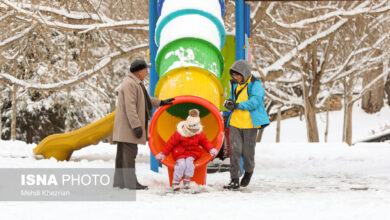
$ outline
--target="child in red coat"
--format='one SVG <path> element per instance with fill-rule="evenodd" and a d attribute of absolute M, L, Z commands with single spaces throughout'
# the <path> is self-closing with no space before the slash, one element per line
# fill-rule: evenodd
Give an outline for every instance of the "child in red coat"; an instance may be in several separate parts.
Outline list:
<path fill-rule="evenodd" d="M 160 153 L 155 156 L 157 160 L 163 161 L 166 156 L 167 155 L 172 152 L 172 157 L 176 160 L 176 164 L 174 168 L 174 175 L 172 183 L 172 187 L 176 190 L 179 186 L 180 181 L 184 174 L 184 178 L 183 182 L 185 186 L 188 186 L 190 182 L 190 178 L 192 178 L 194 174 L 194 169 L 195 167 L 193 163 L 196 160 L 201 156 L 202 150 L 199 146 L 201 146 L 214 157 L 216 156 L 218 152 L 208 140 L 204 133 L 202 132 L 203 128 L 200 122 L 199 111 L 200 110 L 194 109 L 189 110 L 189 115 L 186 120 L 181 122 L 177 126 L 177 130 L 171 137 L 166 144 L 163 149 Z"/>

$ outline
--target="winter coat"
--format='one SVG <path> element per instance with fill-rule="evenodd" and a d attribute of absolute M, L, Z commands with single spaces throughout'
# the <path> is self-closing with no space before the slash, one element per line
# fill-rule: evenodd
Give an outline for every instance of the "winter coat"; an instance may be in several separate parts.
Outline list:
<path fill-rule="evenodd" d="M 243 60 L 237 60 L 232 66 L 230 70 L 230 74 L 232 74 L 232 71 L 236 72 L 242 75 L 244 79 L 241 84 L 245 84 L 249 80 L 250 80 L 247 87 L 243 92 L 247 92 L 248 97 L 247 101 L 239 102 L 237 109 L 247 111 L 249 111 L 251 120 L 253 125 L 253 128 L 261 126 L 261 128 L 268 126 L 270 122 L 266 111 L 264 105 L 264 101 L 265 91 L 262 86 L 261 81 L 252 76 L 251 73 L 249 64 Z M 229 98 L 237 102 L 236 92 L 235 94 L 238 83 L 234 80 L 231 80 L 231 94 Z M 230 125 L 230 119 L 234 113 L 234 112 L 229 116 L 227 124 Z"/>
<path fill-rule="evenodd" d="M 120 86 L 118 93 L 118 99 L 114 124 L 113 133 L 113 141 L 120 142 L 132 143 L 137 144 L 146 144 L 146 139 L 145 116 L 146 112 L 145 105 L 145 99 L 142 87 L 141 86 L 141 81 L 133 74 L 131 73 L 127 76 L 126 76 Z M 140 126 L 141 126 L 143 130 L 142 138 L 136 138 L 133 129 Z M 151 97 L 151 102 L 154 107 L 159 107 L 161 100 L 156 98 Z"/>
<path fill-rule="evenodd" d="M 201 156 L 202 150 L 199 146 L 201 146 L 208 152 L 214 147 L 209 141 L 201 129 L 195 134 L 190 135 L 184 131 L 184 120 L 177 125 L 177 130 L 170 138 L 164 147 L 162 151 L 165 155 L 167 155 L 172 152 L 172 157 L 176 160 L 183 158 L 192 157 L 196 160 Z"/>

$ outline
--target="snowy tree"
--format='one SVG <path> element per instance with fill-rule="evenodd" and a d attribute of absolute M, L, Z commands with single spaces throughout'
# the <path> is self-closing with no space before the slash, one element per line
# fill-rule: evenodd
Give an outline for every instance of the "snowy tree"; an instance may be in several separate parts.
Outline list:
<path fill-rule="evenodd" d="M 385 89 L 385 93 L 387 97 L 387 104 L 390 105 L 390 76 L 388 76 L 385 86 L 384 91 Z"/>
<path fill-rule="evenodd" d="M 379 1 L 347 2 L 324 1 L 312 2 L 274 2 L 256 3 L 252 10 L 252 33 L 254 48 L 254 54 L 259 77 L 264 81 L 264 86 L 267 92 L 267 96 L 274 101 L 287 106 L 293 106 L 299 109 L 304 113 L 306 123 L 308 142 L 318 142 L 319 138 L 316 119 L 316 113 L 330 96 L 336 93 L 342 81 L 348 78 L 362 78 L 364 73 L 370 72 L 373 68 L 377 69 L 388 58 L 389 50 L 389 28 L 385 25 L 389 20 L 390 3 L 386 1 Z M 346 80 L 350 83 L 361 83 L 361 80 Z M 366 85 L 374 86 L 369 79 Z"/>
<path fill-rule="evenodd" d="M 362 98 L 362 109 L 363 109 L 368 113 L 375 113 L 380 111 L 380 110 L 384 105 L 384 94 L 385 80 L 383 79 L 376 83 L 378 84 L 372 86 L 372 87 Z M 382 70 L 383 68 L 384 67 L 380 66 L 379 67 L 374 69 L 371 71 L 364 74 L 363 86 L 367 85 L 369 83 L 376 78 L 382 74 Z"/>
<path fill-rule="evenodd" d="M 4 101 L 6 99 L 3 99 L 4 86 L 3 85 L 4 82 L 1 79 L 0 81 L 0 90 L 1 88 L 0 97 L 0 140 L 2 140 L 2 131 L 3 131 L 2 129 L 3 125 L 2 121 L 3 117 L 2 117 Z"/>
<path fill-rule="evenodd" d="M 67 117 L 66 122 L 68 129 L 74 129 L 85 125 L 105 115 L 113 110 L 116 96 L 115 91 L 122 79 L 127 74 L 130 60 L 136 58 L 145 58 L 148 38 L 148 7 L 145 1 L 38 1 L 14 1 L 0 0 L 0 79 L 9 86 L 8 91 L 15 91 L 14 86 L 22 95 L 13 101 L 9 95 L 6 102 L 11 101 L 14 110 L 6 109 L 3 115 L 12 115 L 12 124 L 16 129 L 16 114 L 26 110 L 38 115 L 37 111 L 43 111 L 60 109 L 57 104 L 65 108 Z M 75 124 L 69 122 L 74 120 Z"/>

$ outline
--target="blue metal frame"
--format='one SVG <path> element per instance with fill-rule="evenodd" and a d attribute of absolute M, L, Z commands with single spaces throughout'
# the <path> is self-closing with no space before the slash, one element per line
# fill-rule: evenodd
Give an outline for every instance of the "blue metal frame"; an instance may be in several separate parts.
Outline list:
<path fill-rule="evenodd" d="M 157 11 L 159 17 L 161 14 L 162 8 L 165 0 L 158 0 Z"/>
<path fill-rule="evenodd" d="M 149 59 L 152 65 L 150 69 L 150 75 L 149 73 L 150 81 L 150 92 L 149 90 L 150 96 L 154 97 L 154 93 L 155 87 L 159 78 L 156 71 L 155 64 L 155 60 L 157 49 L 154 39 L 155 32 L 157 20 L 158 19 L 157 12 L 157 1 L 155 0 L 149 0 L 149 53 Z M 155 172 L 158 172 L 158 169 L 161 165 L 159 161 L 155 159 L 154 155 L 150 151 L 150 169 Z"/>
<path fill-rule="evenodd" d="M 245 0 L 235 0 L 236 10 L 236 15 L 235 13 L 236 19 L 236 60 L 243 60 L 247 59 L 246 51 L 244 46 L 246 37 L 250 39 L 250 6 L 246 4 L 245 5 Z M 241 170 L 243 174 L 245 172 L 243 168 L 243 158 L 241 158 Z"/>
<path fill-rule="evenodd" d="M 248 60 L 249 56 L 249 38 L 251 37 L 250 32 L 250 7 L 249 5 L 245 3 L 244 10 L 245 10 L 244 13 L 245 14 L 244 21 L 245 26 L 244 31 L 244 37 L 245 47 L 244 51 L 245 55 L 245 60 Z"/>
<path fill-rule="evenodd" d="M 245 40 L 244 36 L 245 32 L 244 13 L 245 13 L 244 4 L 245 6 L 244 0 L 235 0 L 236 8 L 235 17 L 236 15 L 236 60 L 245 59 L 244 46 Z"/>
<path fill-rule="evenodd" d="M 219 0 L 219 1 L 221 8 L 221 13 L 222 19 L 225 15 L 225 0 Z"/>
<path fill-rule="evenodd" d="M 244 31 L 248 38 L 250 38 L 251 37 L 250 32 L 250 5 L 249 5 L 245 3 L 244 8 L 244 21 L 245 29 Z"/>

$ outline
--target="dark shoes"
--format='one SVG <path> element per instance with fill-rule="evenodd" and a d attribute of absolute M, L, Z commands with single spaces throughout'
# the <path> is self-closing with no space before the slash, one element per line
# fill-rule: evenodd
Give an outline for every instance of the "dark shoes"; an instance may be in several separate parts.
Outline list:
<path fill-rule="evenodd" d="M 137 180 L 136 186 L 136 190 L 148 190 L 148 186 L 141 185 L 140 182 L 139 184 Z"/>
<path fill-rule="evenodd" d="M 232 179 L 230 183 L 227 185 L 223 186 L 224 189 L 230 189 L 228 190 L 234 189 L 238 189 L 240 186 L 238 177 L 237 179 Z"/>
<path fill-rule="evenodd" d="M 135 190 L 148 190 L 148 186 L 146 186 L 142 185 L 137 182 L 135 188 Z M 125 189 L 134 190 L 134 187 L 130 187 L 132 188 L 121 186 L 115 185 L 112 187 L 116 187 L 121 189 Z"/>
<path fill-rule="evenodd" d="M 245 172 L 245 173 L 242 179 L 241 178 L 241 182 L 239 182 L 239 179 L 232 179 L 230 183 L 227 185 L 223 186 L 224 189 L 234 190 L 235 189 L 239 189 L 241 185 L 241 187 L 246 187 L 250 183 L 251 177 L 253 173 L 251 173 Z"/>
<path fill-rule="evenodd" d="M 251 177 L 253 173 L 251 173 L 245 172 L 244 176 L 241 180 L 240 186 L 241 185 L 243 187 L 249 186 L 247 185 L 250 183 Z"/>

